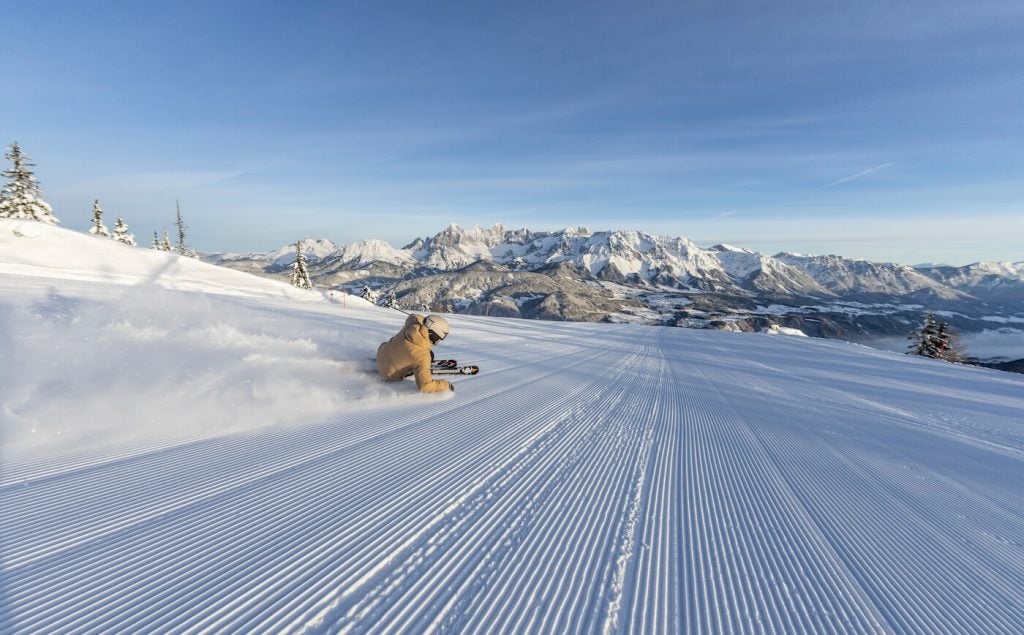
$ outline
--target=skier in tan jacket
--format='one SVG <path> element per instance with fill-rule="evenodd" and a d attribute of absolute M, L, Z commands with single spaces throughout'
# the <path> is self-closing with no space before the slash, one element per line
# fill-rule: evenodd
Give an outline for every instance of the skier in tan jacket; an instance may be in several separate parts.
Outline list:
<path fill-rule="evenodd" d="M 425 317 L 412 313 L 407 319 L 401 331 L 389 340 L 380 345 L 377 352 L 376 362 L 379 373 L 388 381 L 399 381 L 414 374 L 418 389 L 422 392 L 454 391 L 452 384 L 445 380 L 434 380 L 431 371 L 432 354 L 431 349 L 432 345 L 444 340 L 450 330 L 448 322 L 442 316 L 432 315 Z"/>

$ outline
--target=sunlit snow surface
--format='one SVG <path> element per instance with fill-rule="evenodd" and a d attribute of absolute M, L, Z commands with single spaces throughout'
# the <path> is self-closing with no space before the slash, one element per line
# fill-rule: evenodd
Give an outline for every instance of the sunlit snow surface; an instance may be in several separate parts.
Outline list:
<path fill-rule="evenodd" d="M 0 221 L 0 356 L 2 598 L 0 632 L 462 632 L 942 632 L 1009 633 L 1024 631 L 1024 377 L 899 355 L 835 341 L 623 325 L 573 324 L 452 316 L 453 333 L 437 352 L 484 368 L 477 377 L 455 378 L 455 395 L 419 395 L 413 383 L 381 384 L 370 370 L 376 344 L 397 330 L 405 316 L 348 298 L 296 291 L 278 283 L 54 228 L 18 238 Z M 33 251 L 43 241 L 66 261 L 60 272 L 41 270 Z"/>

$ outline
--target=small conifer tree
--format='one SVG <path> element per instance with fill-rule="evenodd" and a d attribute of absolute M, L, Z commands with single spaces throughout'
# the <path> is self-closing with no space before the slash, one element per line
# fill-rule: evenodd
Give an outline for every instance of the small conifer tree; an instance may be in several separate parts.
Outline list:
<path fill-rule="evenodd" d="M 914 331 L 910 337 L 911 343 L 907 353 L 954 362 L 960 362 L 967 358 L 957 330 L 944 321 L 938 322 L 932 313 L 928 313 L 922 326 Z"/>
<path fill-rule="evenodd" d="M 30 168 L 34 165 L 22 152 L 18 144 L 14 141 L 4 156 L 12 161 L 13 166 L 2 173 L 8 180 L 0 194 L 0 218 L 33 220 L 56 225 L 60 221 L 53 215 L 51 206 L 43 199 L 39 184 Z"/>
<path fill-rule="evenodd" d="M 295 244 L 296 248 L 296 259 L 293 265 L 293 272 L 290 283 L 294 286 L 305 289 L 312 289 L 312 283 L 309 277 L 307 266 L 307 261 L 304 253 L 302 249 L 302 243 L 300 241 Z"/>
<path fill-rule="evenodd" d="M 98 199 L 94 200 L 92 226 L 88 232 L 97 236 L 110 238 L 111 236 L 109 231 L 102 219 L 103 211 L 99 203 Z"/>
<path fill-rule="evenodd" d="M 153 231 L 153 241 L 150 248 L 154 250 L 161 250 L 161 246 L 157 231 Z"/>
<path fill-rule="evenodd" d="M 934 358 L 939 356 L 938 330 L 938 326 L 932 313 L 928 313 L 925 317 L 924 323 L 909 336 L 911 342 L 909 348 L 908 353 Z"/>
<path fill-rule="evenodd" d="M 198 257 L 198 254 L 195 250 L 188 248 L 186 241 L 186 231 L 187 227 L 183 220 L 180 210 L 180 205 L 176 199 L 176 211 L 177 215 L 176 220 L 176 224 L 178 232 L 178 243 L 175 250 L 178 254 L 183 256 Z"/>
<path fill-rule="evenodd" d="M 173 251 L 169 238 L 168 232 L 165 228 L 163 235 L 163 237 L 160 243 L 159 250 L 169 252 Z"/>
<path fill-rule="evenodd" d="M 966 357 L 961 340 L 956 329 L 950 326 L 947 322 L 944 321 L 939 323 L 936 336 L 937 353 L 936 357 L 952 362 L 962 362 Z"/>
<path fill-rule="evenodd" d="M 114 227 L 113 237 L 118 241 L 130 246 L 136 246 L 136 240 L 133 234 L 130 233 L 126 224 L 121 217 L 118 217 Z M 154 241 L 157 235 L 154 232 Z"/>
<path fill-rule="evenodd" d="M 371 303 L 376 304 L 378 300 L 378 294 L 367 285 L 364 286 L 361 293 L 361 297 L 365 300 Z"/>

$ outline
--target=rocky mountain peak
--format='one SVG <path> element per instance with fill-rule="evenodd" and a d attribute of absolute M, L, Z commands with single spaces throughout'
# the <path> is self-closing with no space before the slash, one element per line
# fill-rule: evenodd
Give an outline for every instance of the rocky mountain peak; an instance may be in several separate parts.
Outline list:
<path fill-rule="evenodd" d="M 309 263 L 313 263 L 325 258 L 338 251 L 339 247 L 332 241 L 328 239 L 314 239 L 307 236 L 298 242 Z M 269 259 L 277 266 L 289 265 L 295 261 L 296 253 L 296 243 L 291 243 L 281 247 L 269 255 Z"/>
<path fill-rule="evenodd" d="M 710 251 L 725 253 L 735 252 L 736 253 L 752 254 L 756 253 L 748 249 L 723 243 L 719 243 L 709 248 Z"/>
<path fill-rule="evenodd" d="M 414 261 L 408 252 L 395 250 L 388 242 L 378 239 L 370 239 L 354 243 L 343 249 L 340 258 L 341 262 L 355 266 L 378 262 L 412 265 Z"/>
<path fill-rule="evenodd" d="M 1024 299 L 1024 263 L 979 263 L 966 267 L 946 267 L 924 270 L 891 263 L 878 263 L 832 255 L 812 256 L 785 252 L 770 256 L 724 242 L 704 249 L 684 237 L 658 236 L 635 230 L 592 231 L 584 227 L 569 227 L 556 231 L 508 230 L 504 225 L 463 227 L 453 224 L 427 239 L 418 239 L 399 251 L 382 240 L 364 240 L 339 250 L 331 241 L 304 240 L 302 244 L 314 266 L 311 272 L 327 285 L 349 284 L 362 280 L 376 286 L 394 284 L 406 279 L 412 287 L 417 281 L 443 272 L 451 281 L 463 275 L 529 273 L 598 285 L 614 283 L 633 290 L 628 293 L 712 293 L 773 303 L 786 298 L 841 298 L 850 300 L 938 306 L 936 302 L 954 302 L 959 311 L 965 303 L 981 300 L 1004 306 Z M 288 264 L 294 260 L 294 244 L 270 254 L 219 258 L 222 263 L 247 270 L 262 268 L 269 274 L 278 275 L 283 269 L 277 258 Z M 523 278 L 516 293 L 526 293 L 525 281 L 541 278 Z"/>

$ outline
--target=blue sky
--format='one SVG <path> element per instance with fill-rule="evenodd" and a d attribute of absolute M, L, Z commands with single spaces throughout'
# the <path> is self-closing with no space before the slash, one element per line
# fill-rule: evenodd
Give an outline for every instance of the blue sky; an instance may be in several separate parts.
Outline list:
<path fill-rule="evenodd" d="M 454 223 L 550 229 L 578 226 L 684 236 L 704 245 L 725 242 L 766 252 L 828 253 L 905 263 L 1024 259 L 1024 10 L 1021 1 L 795 2 L 533 2 L 3 2 L 5 43 L 0 49 L 0 132 L 4 146 L 16 139 L 34 162 L 45 195 L 66 228 L 86 229 L 96 197 L 111 218 L 121 214 L 143 242 L 172 222 L 178 198 L 195 246 L 206 251 L 265 251 L 307 235 L 344 243 L 380 237 L 398 246 Z"/>

